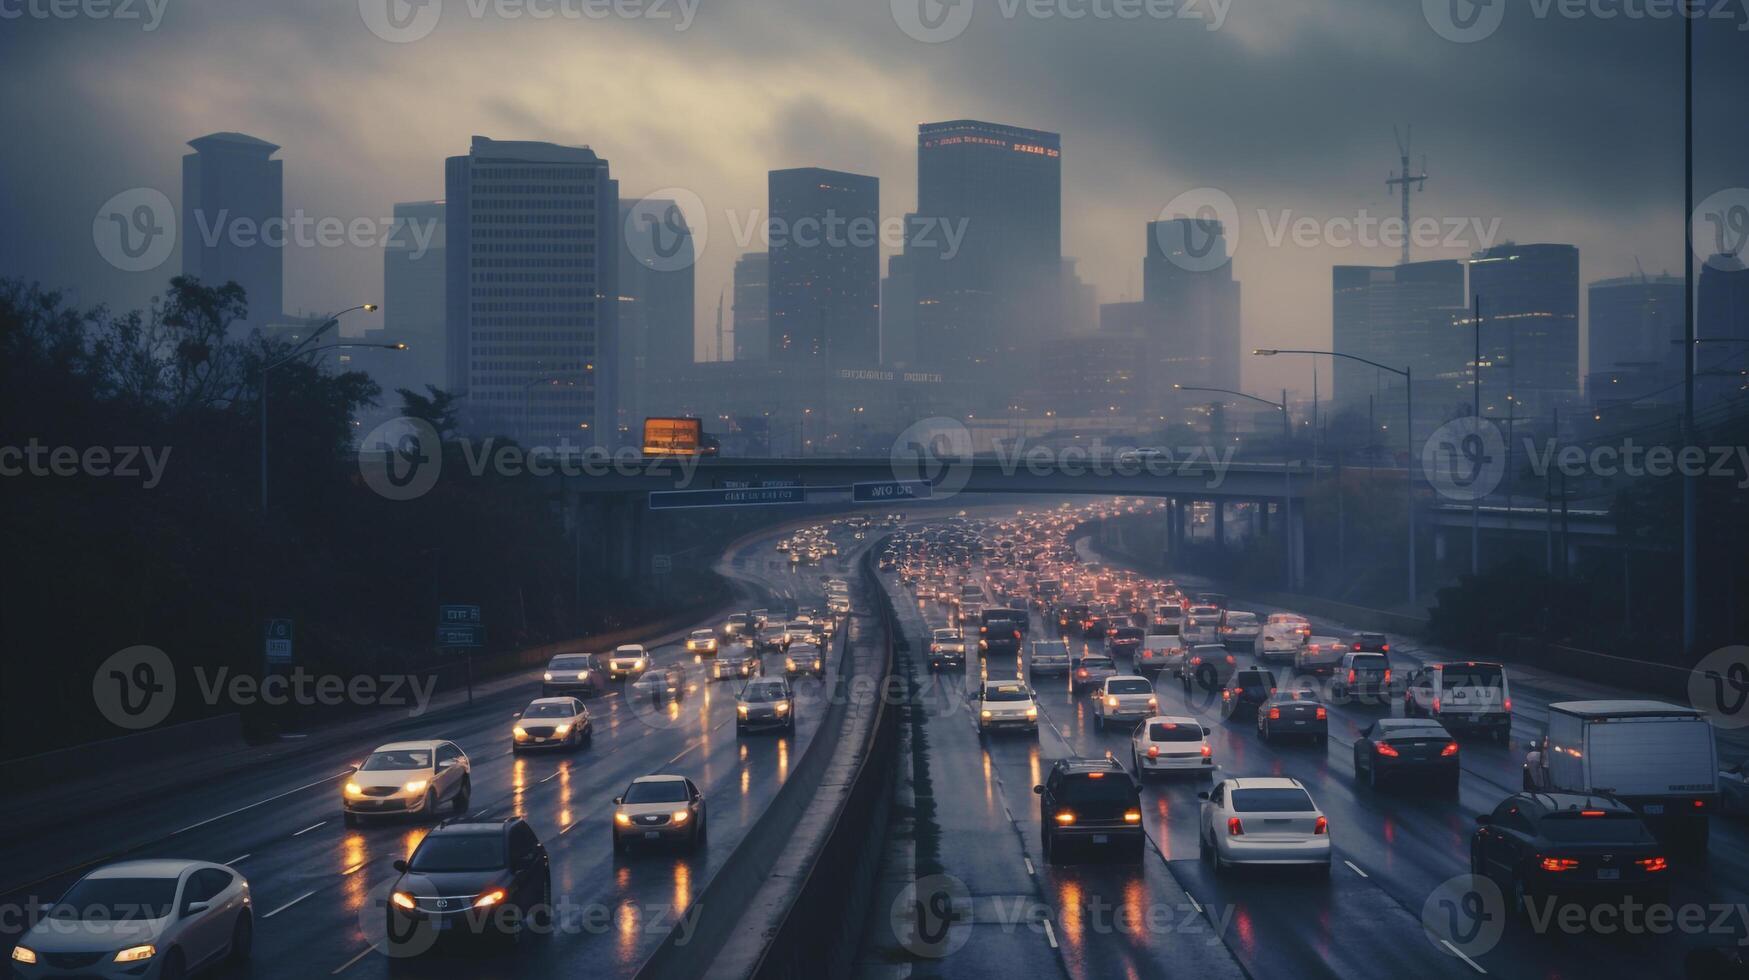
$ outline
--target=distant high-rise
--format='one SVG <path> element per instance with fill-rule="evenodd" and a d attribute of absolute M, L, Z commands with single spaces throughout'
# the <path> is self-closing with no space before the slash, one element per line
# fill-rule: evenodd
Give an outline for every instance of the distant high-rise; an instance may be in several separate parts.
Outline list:
<path fill-rule="evenodd" d="M 666 413 L 665 400 L 694 361 L 695 254 L 692 234 L 676 202 L 666 200 L 621 200 L 619 207 L 620 253 L 618 261 L 619 297 L 617 381 L 620 393 L 620 425 L 636 428 L 643 416 Z"/>
<path fill-rule="evenodd" d="M 769 255 L 765 252 L 751 252 L 738 257 L 733 272 L 733 321 L 734 361 L 765 360 L 770 357 L 769 316 Z"/>
<path fill-rule="evenodd" d="M 815 359 L 848 364 L 874 364 L 878 358 L 879 312 L 879 181 L 874 177 L 815 168 L 770 171 L 768 184 L 771 233 L 769 268 L 770 358 L 803 363 Z"/>
<path fill-rule="evenodd" d="M 904 250 L 915 281 L 916 329 L 919 362 L 936 370 L 964 371 L 1003 366 L 1010 381 L 1016 368 L 1030 369 L 1043 341 L 1065 333 L 1061 267 L 1061 143 L 1059 134 L 973 120 L 921 124 L 918 139 L 918 207 Z"/>
<path fill-rule="evenodd" d="M 1240 382 L 1240 288 L 1234 277 L 1222 226 L 1217 220 L 1175 218 L 1147 223 L 1147 246 L 1143 266 L 1143 302 L 1153 313 L 1147 318 L 1157 332 L 1148 339 L 1146 356 L 1156 369 L 1154 382 L 1168 390 L 1173 382 L 1237 389 Z"/>
<path fill-rule="evenodd" d="M 280 320 L 283 312 L 283 237 L 272 224 L 284 221 L 282 161 L 270 159 L 280 147 L 240 132 L 218 132 L 189 141 L 195 152 L 183 156 L 182 223 L 183 273 L 214 287 L 233 280 L 245 289 L 248 308 L 246 319 L 232 326 L 242 332 Z"/>
<path fill-rule="evenodd" d="M 408 351 L 358 362 L 383 388 L 383 405 L 392 408 L 399 405 L 395 390 L 404 387 L 424 395 L 426 385 L 442 388 L 446 383 L 446 250 L 445 205 L 443 201 L 395 203 L 393 228 L 385 244 L 383 308 L 381 330 L 369 332 L 385 341 L 407 343 Z"/>
<path fill-rule="evenodd" d="M 1588 285 L 1587 395 L 1593 402 L 1623 400 L 1675 402 L 1681 398 L 1680 388 L 1671 387 L 1681 380 L 1685 283 L 1681 277 L 1637 275 L 1601 280 Z"/>
<path fill-rule="evenodd" d="M 902 254 L 890 256 L 888 263 L 888 273 L 881 283 L 880 359 L 882 364 L 911 366 L 916 364 L 918 353 L 916 291 L 915 277 L 910 266 L 913 257 Z"/>
<path fill-rule="evenodd" d="M 608 445 L 615 442 L 619 228 L 618 188 L 606 161 L 587 148 L 526 141 L 499 141 L 475 135 L 469 153 L 446 161 L 448 261 L 446 312 L 449 386 L 466 395 L 467 426 L 473 432 L 511 434 L 526 445 Z"/>
<path fill-rule="evenodd" d="M 1579 391 L 1579 252 L 1572 245 L 1506 243 L 1477 253 L 1468 261 L 1469 281 L 1466 307 L 1480 301 L 1483 402 L 1484 414 L 1489 414 L 1488 400 L 1501 392 L 1511 393 L 1518 405 L 1514 412 L 1540 416 Z M 1495 401 L 1495 413 L 1504 414 L 1507 406 Z"/>
<path fill-rule="evenodd" d="M 1332 271 L 1332 349 L 1400 369 L 1412 369 L 1419 401 L 1431 413 L 1446 417 L 1457 403 L 1469 404 L 1472 379 L 1468 369 L 1473 357 L 1473 338 L 1463 312 L 1465 297 L 1465 266 L 1458 260 L 1434 260 L 1387 266 L 1335 266 Z M 1390 418 L 1402 405 L 1400 377 L 1345 358 L 1334 358 L 1329 396 L 1332 401 L 1357 410 L 1366 408 L 1369 394 L 1377 411 Z"/>
<path fill-rule="evenodd" d="M 1695 337 L 1704 341 L 1695 347 L 1696 396 L 1697 408 L 1709 409 L 1724 401 L 1741 399 L 1749 382 L 1743 372 L 1749 369 L 1749 271 L 1739 255 L 1714 254 L 1699 270 L 1697 287 Z"/>

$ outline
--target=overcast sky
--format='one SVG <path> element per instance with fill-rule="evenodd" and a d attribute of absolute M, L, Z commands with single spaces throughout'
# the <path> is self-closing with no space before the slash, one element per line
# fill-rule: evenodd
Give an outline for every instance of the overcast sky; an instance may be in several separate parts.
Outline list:
<path fill-rule="evenodd" d="M 1584 279 L 1682 268 L 1682 21 L 1666 16 L 1627 16 L 1617 0 L 1574 2 L 1426 0 L 957 0 L 617 0 L 556 0 L 154 0 L 60 0 L 76 17 L 47 16 L 50 0 L 0 0 L 0 75 L 6 90 L 0 157 L 0 272 L 77 289 L 81 302 L 137 306 L 180 269 L 180 249 L 155 269 L 125 274 L 104 261 L 93 242 L 92 217 L 117 192 L 155 187 L 180 206 L 180 159 L 192 137 L 232 129 L 282 145 L 286 210 L 316 217 L 387 219 L 395 202 L 442 197 L 442 159 L 465 152 L 472 134 L 589 145 L 609 160 L 626 198 L 678 187 L 698 196 L 705 239 L 696 283 L 701 352 L 735 258 L 764 214 L 767 170 L 813 164 L 879 176 L 883 216 L 914 209 L 916 124 L 970 117 L 1055 131 L 1063 136 L 1064 248 L 1106 301 L 1138 297 L 1145 224 L 1171 205 L 1226 194 L 1240 216 L 1234 270 L 1242 284 L 1245 346 L 1328 343 L 1331 264 L 1392 264 L 1396 248 L 1342 244 L 1345 223 L 1397 213 L 1384 180 L 1397 163 L 1391 125 L 1413 123 L 1415 166 L 1425 153 L 1429 179 L 1413 208 L 1443 224 L 1416 258 L 1459 257 L 1496 239 L 1578 244 Z M 1749 81 L 1749 21 L 1735 4 L 1700 22 L 1699 198 L 1748 185 L 1743 100 Z M 344 245 L 287 249 L 286 307 L 321 312 L 381 297 L 381 259 L 373 248 Z M 1309 388 L 1309 366 L 1276 360 L 1245 365 L 1247 386 Z"/>

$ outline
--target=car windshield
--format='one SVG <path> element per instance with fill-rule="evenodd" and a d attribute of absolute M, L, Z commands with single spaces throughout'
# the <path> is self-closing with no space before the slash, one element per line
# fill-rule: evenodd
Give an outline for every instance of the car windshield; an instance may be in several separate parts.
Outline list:
<path fill-rule="evenodd" d="M 676 780 L 654 780 L 633 782 L 624 797 L 624 802 L 628 804 L 669 803 L 685 802 L 689 798 L 684 782 Z"/>
<path fill-rule="evenodd" d="M 936 629 L 933 635 L 936 640 L 956 640 L 960 638 L 957 630 L 951 629 Z"/>
<path fill-rule="evenodd" d="M 783 700 L 787 698 L 787 691 L 782 683 L 759 683 L 749 685 L 742 691 L 741 700 L 749 702 L 767 702 Z"/>
<path fill-rule="evenodd" d="M 1312 812 L 1315 808 L 1308 794 L 1302 789 L 1295 787 L 1236 789 L 1231 792 L 1232 809 L 1238 812 Z"/>
<path fill-rule="evenodd" d="M 1542 836 L 1551 841 L 1562 843 L 1650 843 L 1653 838 L 1639 817 L 1632 813 L 1611 811 L 1600 817 L 1587 817 L 1578 812 L 1553 814 L 1541 819 L 1539 826 Z"/>
<path fill-rule="evenodd" d="M 1135 795 L 1133 784 L 1126 775 L 1115 773 L 1088 773 L 1069 775 L 1063 779 L 1060 796 L 1069 803 L 1119 803 L 1131 801 Z"/>
<path fill-rule="evenodd" d="M 622 659 L 640 658 L 644 656 L 644 651 L 636 648 L 628 648 L 622 647 L 615 650 L 615 657 Z"/>
<path fill-rule="evenodd" d="M 1200 725 L 1167 722 L 1165 723 L 1157 722 L 1149 725 L 1148 734 L 1150 740 L 1160 742 L 1200 742 L 1203 737 Z"/>
<path fill-rule="evenodd" d="M 1274 691 L 1270 696 L 1270 701 L 1277 703 L 1305 702 L 1316 703 L 1318 699 L 1315 693 L 1311 691 L 1290 689 Z"/>
<path fill-rule="evenodd" d="M 1503 679 L 1503 670 L 1498 666 L 1472 665 L 1450 665 L 1443 670 L 1443 683 L 1446 688 L 1461 687 L 1477 687 L 1485 688 L 1501 686 Z"/>
<path fill-rule="evenodd" d="M 83 879 L 75 884 L 48 914 L 53 918 L 86 921 L 157 919 L 168 917 L 174 904 L 177 879 L 167 877 L 147 877 L 137 878 L 106 877 Z"/>
<path fill-rule="evenodd" d="M 1376 654 L 1366 654 L 1353 656 L 1350 662 L 1353 668 L 1363 670 L 1384 670 L 1388 665 L 1388 661 L 1384 656 Z"/>
<path fill-rule="evenodd" d="M 505 848 L 503 835 L 495 833 L 480 833 L 432 834 L 425 837 L 415 852 L 409 864 L 411 870 L 424 873 L 444 873 L 495 870 L 505 867 Z"/>
<path fill-rule="evenodd" d="M 696 640 L 706 640 L 711 639 L 715 636 L 711 630 L 699 630 L 690 634 L 690 638 Z"/>
<path fill-rule="evenodd" d="M 1138 640 L 1144 635 L 1141 629 L 1133 627 L 1124 627 L 1118 629 L 1114 638 L 1121 640 Z"/>
<path fill-rule="evenodd" d="M 1066 644 L 1055 642 L 1041 642 L 1034 645 L 1032 649 L 1034 657 L 1040 656 L 1055 657 L 1066 656 L 1068 652 Z"/>
<path fill-rule="evenodd" d="M 1145 694 L 1152 693 L 1151 683 L 1144 679 L 1119 679 L 1108 682 L 1107 687 L 1107 693 L 1116 695 L 1139 694 Z"/>
<path fill-rule="evenodd" d="M 984 690 L 984 700 L 994 702 L 1005 702 L 1024 701 L 1030 699 L 1030 693 L 1024 686 L 1017 684 L 992 684 L 986 686 Z"/>
<path fill-rule="evenodd" d="M 571 717 L 575 712 L 569 703 L 550 702 L 552 703 L 538 703 L 530 705 L 524 713 L 523 718 L 548 718 Z"/>
<path fill-rule="evenodd" d="M 1115 669 L 1115 664 L 1112 659 L 1105 657 L 1088 656 L 1082 659 L 1081 664 L 1083 668 L 1096 669 Z"/>
<path fill-rule="evenodd" d="M 427 769 L 431 767 L 431 751 L 424 749 L 400 750 L 380 751 L 371 754 L 360 767 L 360 771 L 393 771 Z"/>
<path fill-rule="evenodd" d="M 1253 613 L 1229 612 L 1227 615 L 1227 624 L 1230 626 L 1251 626 L 1259 624 L 1257 618 Z"/>
<path fill-rule="evenodd" d="M 1380 720 L 1376 725 L 1375 732 L 1381 736 L 1412 738 L 1449 738 L 1449 734 L 1443 726 L 1435 722 L 1416 720 Z"/>
<path fill-rule="evenodd" d="M 591 658 L 585 655 L 574 655 L 572 656 L 562 656 L 553 658 L 549 665 L 549 670 L 563 671 L 582 670 L 589 669 L 592 665 Z"/>

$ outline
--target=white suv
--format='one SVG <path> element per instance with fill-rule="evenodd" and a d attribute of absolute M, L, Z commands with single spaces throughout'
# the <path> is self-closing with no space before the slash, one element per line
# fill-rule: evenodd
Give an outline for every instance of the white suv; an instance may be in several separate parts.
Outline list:
<path fill-rule="evenodd" d="M 1147 678 L 1137 675 L 1118 675 L 1104 678 L 1093 704 L 1096 729 L 1104 732 L 1110 723 L 1126 721 L 1139 722 L 1155 715 L 1158 711 L 1158 701 L 1151 683 Z"/>
<path fill-rule="evenodd" d="M 1036 735 L 1038 728 L 1039 711 L 1030 688 L 1019 680 L 985 682 L 977 695 L 978 729 L 980 735 L 1003 730 L 1023 731 Z"/>
<path fill-rule="evenodd" d="M 1210 730 L 1192 717 L 1155 715 L 1138 726 L 1132 739 L 1132 767 L 1139 780 L 1150 774 L 1194 771 L 1212 775 L 1214 768 L 1212 749 L 1207 739 Z"/>

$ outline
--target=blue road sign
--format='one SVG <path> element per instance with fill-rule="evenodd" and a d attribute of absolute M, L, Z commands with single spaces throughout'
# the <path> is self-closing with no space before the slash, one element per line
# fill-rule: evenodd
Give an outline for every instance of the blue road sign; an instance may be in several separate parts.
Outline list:
<path fill-rule="evenodd" d="M 932 496 L 932 485 L 927 481 L 886 481 L 884 482 L 856 483 L 852 485 L 852 501 L 860 503 L 876 503 L 885 501 L 927 499 Z"/>
<path fill-rule="evenodd" d="M 482 623 L 480 606 L 471 604 L 446 604 L 440 606 L 439 623 L 445 625 L 455 625 L 478 624 Z"/>
<path fill-rule="evenodd" d="M 439 625 L 436 629 L 436 645 L 444 647 L 479 647 L 485 644 L 485 627 L 481 625 Z"/>
<path fill-rule="evenodd" d="M 294 658 L 293 647 L 293 621 L 289 619 L 272 619 L 267 624 L 264 636 L 264 650 L 266 663 L 272 664 L 292 662 Z"/>
<path fill-rule="evenodd" d="M 805 503 L 805 488 L 800 486 L 673 491 L 654 491 L 649 494 L 649 505 L 652 510 L 667 509 L 748 506 Z"/>

